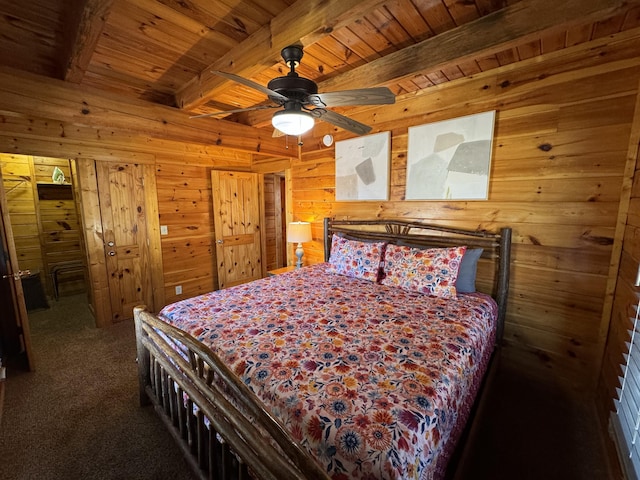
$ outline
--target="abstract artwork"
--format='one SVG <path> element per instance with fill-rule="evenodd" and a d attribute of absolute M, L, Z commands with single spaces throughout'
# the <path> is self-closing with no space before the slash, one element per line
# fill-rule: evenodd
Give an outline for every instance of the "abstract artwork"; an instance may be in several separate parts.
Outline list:
<path fill-rule="evenodd" d="M 336 200 L 388 200 L 389 196 L 390 135 L 390 131 L 377 134 L 359 137 L 335 143 L 336 167 Z"/>
<path fill-rule="evenodd" d="M 491 111 L 409 128 L 407 173 L 405 200 L 488 200 L 489 181 L 495 111 Z"/>

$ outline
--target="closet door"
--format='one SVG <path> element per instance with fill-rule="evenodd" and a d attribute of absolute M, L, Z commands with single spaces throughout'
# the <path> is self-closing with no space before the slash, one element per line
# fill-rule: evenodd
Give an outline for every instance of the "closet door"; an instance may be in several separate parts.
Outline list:
<path fill-rule="evenodd" d="M 218 281 L 220 289 L 244 283 L 261 278 L 267 273 L 262 260 L 265 240 L 262 227 L 264 223 L 263 176 L 255 173 L 220 171 L 212 170 L 213 205 L 216 246 L 216 258 L 218 266 Z"/>
<path fill-rule="evenodd" d="M 133 308 L 138 305 L 144 305 L 154 309 L 154 298 L 151 277 L 151 262 L 148 245 L 147 219 L 148 215 L 145 199 L 144 178 L 144 165 L 121 163 L 97 162 L 96 167 L 105 258 L 111 307 L 111 319 L 113 323 L 133 318 Z"/>

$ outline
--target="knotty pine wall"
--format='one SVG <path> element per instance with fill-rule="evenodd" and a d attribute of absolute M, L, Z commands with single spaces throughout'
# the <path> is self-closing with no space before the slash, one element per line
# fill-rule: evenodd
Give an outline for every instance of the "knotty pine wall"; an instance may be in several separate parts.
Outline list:
<path fill-rule="evenodd" d="M 0 168 L 2 172 L 3 185 L 9 208 L 9 212 L 20 270 L 44 271 L 44 263 L 38 229 L 38 217 L 36 209 L 36 192 L 32 179 L 32 163 L 29 161 L 31 157 L 19 155 L 0 155 Z"/>
<path fill-rule="evenodd" d="M 160 226 L 167 226 L 168 234 L 161 237 L 166 304 L 213 290 L 218 289 L 218 278 L 215 257 L 211 172 L 212 168 L 242 171 L 249 171 L 251 163 L 251 155 L 237 153 L 234 160 L 212 158 L 210 162 L 198 162 L 192 163 L 176 162 L 174 157 L 164 156 L 156 162 L 156 178 Z M 177 295 L 174 289 L 178 285 L 182 285 L 182 295 Z"/>
<path fill-rule="evenodd" d="M 623 373 L 620 366 L 623 362 L 623 354 L 628 352 L 627 343 L 630 338 L 629 331 L 633 325 L 631 321 L 636 315 L 634 306 L 638 305 L 640 288 L 635 286 L 636 280 L 640 267 L 640 172 L 638 158 L 640 154 L 640 94 L 636 98 L 634 122 L 632 126 L 627 155 L 629 159 L 627 166 L 629 174 L 625 175 L 620 206 L 621 218 L 624 222 L 624 236 L 620 254 L 620 268 L 612 273 L 616 278 L 612 312 L 609 331 L 596 393 L 598 412 L 602 425 L 608 425 L 609 416 L 614 407 L 612 399 L 617 397 L 616 387 L 620 387 L 618 379 Z"/>
<path fill-rule="evenodd" d="M 83 261 L 84 254 L 76 204 L 74 200 L 58 198 L 52 199 L 38 197 L 39 187 L 52 185 L 53 168 L 57 166 L 65 175 L 65 182 L 71 195 L 72 181 L 70 160 L 35 156 L 0 154 L 0 167 L 2 171 L 3 185 L 8 204 L 17 255 L 20 269 L 38 273 L 47 294 L 54 296 L 50 272 L 54 265 L 72 261 Z M 85 281 L 77 275 L 61 277 L 59 291 L 61 295 L 82 292 L 85 288 Z"/>
<path fill-rule="evenodd" d="M 316 127 L 314 139 L 306 139 L 300 159 L 292 164 L 293 219 L 314 222 L 314 239 L 321 240 L 321 219 L 329 215 L 344 218 L 406 218 L 471 228 L 495 230 L 503 226 L 513 227 L 513 252 L 512 279 L 507 316 L 504 363 L 556 384 L 594 391 L 607 336 L 610 295 L 608 281 L 632 121 L 640 77 L 640 39 L 638 33 L 608 38 L 585 47 L 537 58 L 468 79 L 462 79 L 428 89 L 386 108 L 363 108 L 353 118 L 375 126 L 374 131 L 392 131 L 390 200 L 385 202 L 335 202 L 335 148 L 324 148 L 319 141 L 323 133 L 334 133 L 337 141 L 346 137 L 325 127 Z M 404 201 L 408 127 L 496 109 L 497 113 L 488 201 Z M 322 244 L 317 241 L 305 247 L 307 261 L 322 261 Z M 489 287 L 487 276 L 479 281 L 483 288 Z"/>
<path fill-rule="evenodd" d="M 169 234 L 160 238 L 163 278 L 153 281 L 165 287 L 156 289 L 155 304 L 159 307 L 178 298 L 175 294 L 175 285 L 183 284 L 183 297 L 190 294 L 203 293 L 216 284 L 213 257 L 208 253 L 213 233 L 210 202 L 210 169 L 250 170 L 253 154 L 257 151 L 280 158 L 289 154 L 281 141 L 271 138 L 271 133 L 227 122 L 212 121 L 193 122 L 187 113 L 139 100 L 127 99 L 71 84 L 0 67 L 0 151 L 8 154 L 44 156 L 75 160 L 80 187 L 82 221 L 87 247 L 89 281 L 92 305 L 98 327 L 111 324 L 109 292 L 105 264 L 95 165 L 100 162 L 130 162 L 157 166 L 155 182 L 149 181 L 145 191 L 158 200 L 159 208 L 157 218 L 147 218 L 151 231 L 158 231 L 158 224 L 167 225 Z M 198 191 L 205 184 L 206 191 Z"/>
<path fill-rule="evenodd" d="M 168 234 L 161 237 L 165 290 L 165 304 L 218 289 L 218 275 L 216 270 L 212 200 L 211 172 L 212 168 L 242 171 L 249 171 L 251 160 L 248 155 L 244 162 L 225 162 L 222 166 L 219 158 L 213 165 L 175 163 L 174 159 L 167 157 L 156 164 L 156 178 L 160 226 L 167 226 Z M 282 255 L 282 234 L 278 232 L 282 222 L 280 176 L 267 173 L 264 177 L 265 199 L 265 230 L 267 237 L 267 250 L 263 256 L 268 269 L 277 268 L 287 262 Z M 183 294 L 177 296 L 175 289 L 180 284 Z"/>
<path fill-rule="evenodd" d="M 217 275 L 214 256 L 215 252 L 214 243 L 211 193 L 210 168 L 198 165 L 183 165 L 172 163 L 161 163 L 156 165 L 156 177 L 160 225 L 167 227 L 168 234 L 161 237 L 166 302 L 169 303 L 179 298 L 187 298 L 203 292 L 214 290 L 217 283 Z M 175 288 L 179 284 L 183 289 L 182 297 L 175 294 Z"/>

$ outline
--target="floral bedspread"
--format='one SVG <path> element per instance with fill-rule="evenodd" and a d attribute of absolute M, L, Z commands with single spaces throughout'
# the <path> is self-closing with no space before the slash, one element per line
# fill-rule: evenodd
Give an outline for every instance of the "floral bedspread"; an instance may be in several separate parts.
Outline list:
<path fill-rule="evenodd" d="M 440 478 L 466 419 L 491 353 L 495 334 L 496 303 L 488 296 L 481 294 L 459 295 L 457 300 L 441 299 L 327 272 L 327 264 L 320 264 L 178 302 L 162 309 L 161 318 L 188 332 L 206 344 L 232 368 L 319 462 L 333 479 L 413 479 Z"/>

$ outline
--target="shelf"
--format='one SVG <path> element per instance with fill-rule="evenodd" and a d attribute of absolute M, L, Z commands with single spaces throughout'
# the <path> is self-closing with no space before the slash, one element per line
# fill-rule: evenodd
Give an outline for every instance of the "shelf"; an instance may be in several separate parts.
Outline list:
<path fill-rule="evenodd" d="M 38 197 L 39 200 L 73 200 L 72 184 L 37 183 Z"/>

